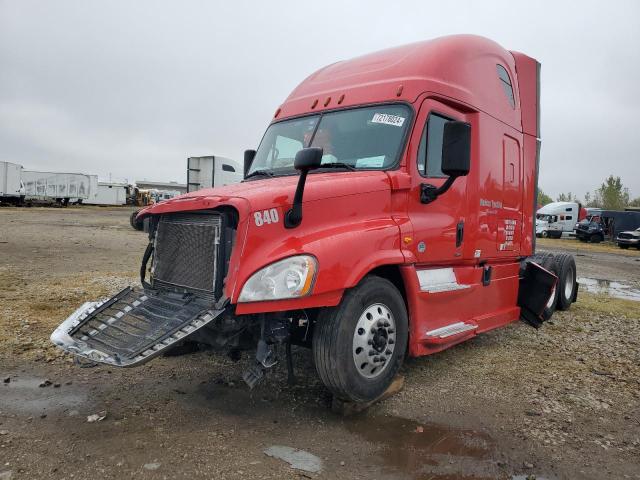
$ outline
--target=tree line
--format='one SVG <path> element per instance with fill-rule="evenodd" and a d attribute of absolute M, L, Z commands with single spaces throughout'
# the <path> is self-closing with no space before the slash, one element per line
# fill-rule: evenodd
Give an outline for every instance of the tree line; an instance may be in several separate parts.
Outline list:
<path fill-rule="evenodd" d="M 594 207 L 609 210 L 623 210 L 627 207 L 640 207 L 640 197 L 631 199 L 629 189 L 623 186 L 621 178 L 610 175 L 600 186 L 592 192 L 586 192 L 582 200 L 571 192 L 558 194 L 556 201 L 563 201 L 580 203 L 585 207 Z M 543 206 L 554 201 L 554 200 L 540 189 L 538 191 L 538 204 Z"/>

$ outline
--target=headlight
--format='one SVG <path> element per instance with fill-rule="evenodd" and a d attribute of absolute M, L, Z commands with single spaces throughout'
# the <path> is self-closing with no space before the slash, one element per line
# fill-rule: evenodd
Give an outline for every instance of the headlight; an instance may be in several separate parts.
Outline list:
<path fill-rule="evenodd" d="M 317 261 L 313 256 L 301 255 L 287 258 L 267 266 L 252 275 L 246 282 L 243 287 L 238 300 L 240 302 L 248 302 L 294 298 L 305 296 L 310 293 L 314 282 L 317 270 Z"/>

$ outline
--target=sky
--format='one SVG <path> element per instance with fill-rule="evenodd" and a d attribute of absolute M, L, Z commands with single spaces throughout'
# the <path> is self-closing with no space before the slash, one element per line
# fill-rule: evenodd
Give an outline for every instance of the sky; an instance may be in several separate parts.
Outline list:
<path fill-rule="evenodd" d="M 580 197 L 593 190 L 610 174 L 620 176 L 633 197 L 640 197 L 640 165 L 638 123 L 640 107 L 640 2 L 634 1 L 415 1 L 234 1 L 0 0 L 0 160 L 22 164 L 26 169 L 94 173 L 102 178 L 186 182 L 186 157 L 217 154 L 241 161 L 244 149 L 255 148 L 278 106 L 301 80 L 324 65 L 388 47 L 455 33 L 472 33 L 489 37 L 509 49 L 523 52 L 542 62 L 541 126 L 542 144 L 539 187 L 552 196 L 571 191 Z"/>

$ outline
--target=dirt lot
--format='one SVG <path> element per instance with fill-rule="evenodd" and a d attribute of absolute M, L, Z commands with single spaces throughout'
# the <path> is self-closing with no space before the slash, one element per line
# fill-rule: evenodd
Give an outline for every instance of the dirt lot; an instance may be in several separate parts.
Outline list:
<path fill-rule="evenodd" d="M 111 294 L 136 279 L 146 237 L 128 227 L 128 209 L 82 208 L 58 209 L 0 209 L 0 479 L 45 478 L 242 478 L 483 479 L 535 478 L 562 479 L 640 478 L 640 303 L 581 291 L 578 303 L 536 331 L 520 322 L 482 336 L 438 355 L 408 361 L 403 369 L 405 390 L 356 417 L 344 418 L 329 412 L 330 397 L 318 381 L 307 350 L 295 350 L 298 385 L 287 386 L 283 366 L 251 393 L 239 379 L 249 357 L 237 363 L 203 352 L 181 357 L 159 358 L 137 369 L 81 368 L 49 344 L 48 337 L 53 328 L 83 302 Z M 595 249 L 567 240 L 541 242 L 540 247 L 549 250 L 575 250 L 580 277 L 623 283 L 628 288 L 640 288 L 640 254 L 612 249 Z M 262 452 L 275 444 L 305 450 L 321 458 L 324 466 L 320 474 L 304 473 Z M 101 421 L 88 423 L 87 416 L 103 411 L 107 416 Z"/>

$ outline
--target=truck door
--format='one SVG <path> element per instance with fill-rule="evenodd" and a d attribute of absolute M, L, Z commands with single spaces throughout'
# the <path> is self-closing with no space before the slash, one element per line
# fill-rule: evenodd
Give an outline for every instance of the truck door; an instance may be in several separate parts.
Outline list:
<path fill-rule="evenodd" d="M 521 155 L 520 142 L 512 136 L 505 134 L 502 140 L 502 195 L 501 204 L 497 214 L 498 220 L 496 241 L 497 252 L 513 252 L 518 253 L 520 249 L 520 230 L 522 219 L 522 194 Z M 557 224 L 558 216 L 553 214 L 549 220 L 549 230 L 556 230 L 560 227 Z"/>
<path fill-rule="evenodd" d="M 447 178 L 441 171 L 443 129 L 446 122 L 453 120 L 470 121 L 465 115 L 433 99 L 426 99 L 421 105 L 410 143 L 410 150 L 407 162 L 412 179 L 409 203 L 409 217 L 413 226 L 414 234 L 413 242 L 411 246 L 419 264 L 451 264 L 462 258 L 465 230 L 465 220 L 467 209 L 467 177 L 459 177 L 448 191 L 429 204 L 421 203 L 421 184 L 430 184 L 440 188 Z"/>

